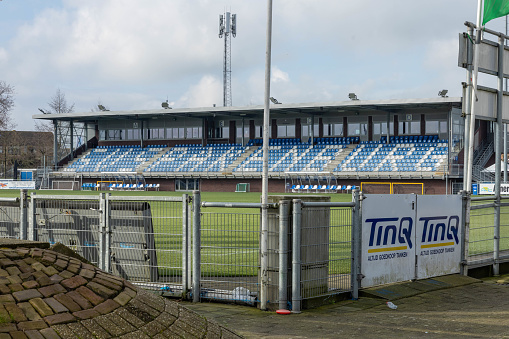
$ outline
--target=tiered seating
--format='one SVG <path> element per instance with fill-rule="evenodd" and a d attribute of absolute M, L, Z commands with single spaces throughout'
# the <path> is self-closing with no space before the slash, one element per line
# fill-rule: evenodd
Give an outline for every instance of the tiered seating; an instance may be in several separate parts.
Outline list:
<path fill-rule="evenodd" d="M 206 146 L 196 145 L 177 145 L 168 151 L 145 169 L 146 172 L 219 172 L 223 171 L 239 157 L 246 150 L 239 144 L 211 144 Z"/>
<path fill-rule="evenodd" d="M 407 136 L 403 137 L 391 137 L 389 144 L 386 144 L 384 139 L 379 142 L 364 142 L 360 144 L 335 168 L 334 172 L 433 172 L 437 171 L 447 157 L 448 153 L 448 144 L 447 140 L 439 140 L 437 136 Z"/>
<path fill-rule="evenodd" d="M 162 146 L 152 145 L 142 148 L 139 146 L 123 146 L 99 146 L 82 158 L 77 160 L 65 169 L 66 171 L 87 172 L 134 172 L 140 166 L 144 164 L 167 146 Z"/>
<path fill-rule="evenodd" d="M 351 138 L 319 138 L 316 145 L 312 145 L 308 143 L 303 143 L 298 139 L 271 139 L 269 145 L 269 158 L 268 160 L 269 172 L 291 172 L 306 171 L 319 172 L 323 171 L 326 165 L 335 159 L 336 155 L 346 147 L 346 145 L 352 142 Z M 263 151 L 262 146 L 259 146 L 252 154 L 233 170 L 235 172 L 261 172 L 263 164 Z M 247 146 L 252 147 L 261 144 L 256 140 L 250 140 Z"/>

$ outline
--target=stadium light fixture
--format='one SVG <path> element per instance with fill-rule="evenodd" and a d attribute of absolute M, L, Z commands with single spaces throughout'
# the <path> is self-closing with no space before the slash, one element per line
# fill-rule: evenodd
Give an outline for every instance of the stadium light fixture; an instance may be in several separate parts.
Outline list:
<path fill-rule="evenodd" d="M 448 90 L 444 89 L 438 92 L 439 97 L 440 96 L 444 98 L 447 97 Z"/>
<path fill-rule="evenodd" d="M 44 114 L 52 114 L 49 112 L 47 112 L 40 108 L 38 108 L 39 111 Z"/>
<path fill-rule="evenodd" d="M 348 97 L 350 97 L 348 98 L 354 101 L 359 100 L 356 94 L 354 93 L 349 93 Z"/>
<path fill-rule="evenodd" d="M 165 109 L 171 109 L 173 108 L 169 106 L 168 100 L 164 102 L 162 102 L 161 106 Z"/>
<path fill-rule="evenodd" d="M 100 104 L 99 103 L 98 107 L 100 111 L 110 111 L 104 107 L 106 106 L 104 106 Z"/>
<path fill-rule="evenodd" d="M 273 97 L 271 97 L 269 98 L 272 103 L 277 104 L 281 104 L 281 102 L 280 102 L 276 99 Z"/>

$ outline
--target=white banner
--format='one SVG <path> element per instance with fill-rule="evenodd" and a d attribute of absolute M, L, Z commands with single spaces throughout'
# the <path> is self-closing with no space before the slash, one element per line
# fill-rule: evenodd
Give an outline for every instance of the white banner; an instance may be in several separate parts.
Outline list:
<path fill-rule="evenodd" d="M 495 184 L 493 183 L 482 183 L 477 185 L 479 185 L 478 195 L 494 195 L 495 193 Z M 501 191 L 500 189 L 501 194 L 509 194 L 509 184 L 505 184 L 501 183 Z"/>
<path fill-rule="evenodd" d="M 23 189 L 35 189 L 35 181 L 20 181 L 4 180 L 0 180 L 0 189 L 18 189 L 16 190 Z"/>
<path fill-rule="evenodd" d="M 362 287 L 366 287 L 416 279 L 420 279 L 459 272 L 461 256 L 461 196 L 457 195 L 445 196 L 420 196 L 410 194 L 406 195 L 366 195 L 366 199 L 362 203 L 362 247 L 361 270 L 364 277 L 362 281 Z"/>
<path fill-rule="evenodd" d="M 461 251 L 461 217 L 462 203 L 460 195 L 456 195 L 442 196 L 439 195 L 435 196 L 418 196 L 417 201 L 417 237 L 416 241 L 417 263 L 417 274 L 416 279 L 423 279 L 431 277 L 456 273 L 460 273 Z"/>
<path fill-rule="evenodd" d="M 362 287 L 366 287 L 413 279 L 415 275 L 415 231 L 414 221 L 415 215 L 416 195 L 366 195 L 362 203 L 362 249 L 361 270 L 364 277 L 362 281 Z"/>

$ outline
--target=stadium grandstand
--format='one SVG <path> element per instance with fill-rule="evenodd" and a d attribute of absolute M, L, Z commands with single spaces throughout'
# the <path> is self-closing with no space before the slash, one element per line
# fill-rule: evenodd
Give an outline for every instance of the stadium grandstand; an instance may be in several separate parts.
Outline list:
<path fill-rule="evenodd" d="M 431 99 L 365 101 L 355 100 L 340 102 L 300 104 L 273 104 L 270 111 L 269 188 L 270 192 L 347 192 L 353 188 L 363 186 L 363 190 L 375 193 L 408 193 L 441 194 L 453 191 L 462 184 L 464 125 L 461 98 L 438 97 Z M 129 111 L 109 111 L 63 114 L 48 114 L 34 115 L 34 119 L 52 120 L 56 135 L 63 132 L 57 126 L 83 126 L 83 135 L 72 137 L 69 149 L 74 150 L 64 159 L 54 159 L 54 166 L 47 181 L 50 188 L 64 188 L 68 182 L 75 189 L 167 190 L 237 191 L 239 183 L 253 191 L 261 191 L 263 106 L 249 106 L 245 107 L 218 107 Z M 478 121 L 476 135 L 476 154 L 482 154 L 493 139 L 489 121 Z M 79 139 L 88 141 L 75 147 L 74 140 Z M 482 158 L 483 166 L 490 161 Z"/>

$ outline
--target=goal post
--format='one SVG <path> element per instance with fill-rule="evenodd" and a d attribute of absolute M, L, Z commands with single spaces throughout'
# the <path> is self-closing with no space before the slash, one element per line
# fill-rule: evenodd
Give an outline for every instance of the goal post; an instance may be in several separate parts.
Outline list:
<path fill-rule="evenodd" d="M 414 183 L 392 182 L 361 182 L 360 189 L 365 194 L 410 194 L 412 193 L 417 194 L 424 195 L 424 183 Z"/>
<path fill-rule="evenodd" d="M 80 185 L 79 181 L 67 180 L 53 180 L 52 183 L 51 189 L 56 190 L 80 190 Z"/>
<path fill-rule="evenodd" d="M 250 184 L 248 183 L 237 183 L 235 192 L 240 192 L 245 193 L 250 191 Z"/>

